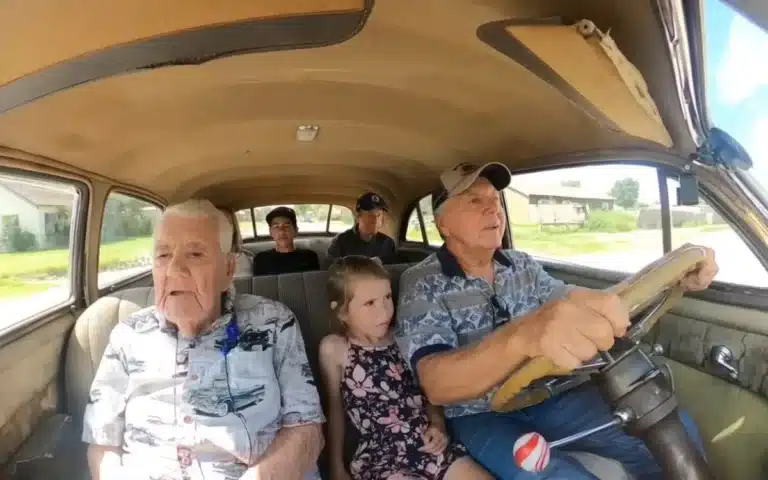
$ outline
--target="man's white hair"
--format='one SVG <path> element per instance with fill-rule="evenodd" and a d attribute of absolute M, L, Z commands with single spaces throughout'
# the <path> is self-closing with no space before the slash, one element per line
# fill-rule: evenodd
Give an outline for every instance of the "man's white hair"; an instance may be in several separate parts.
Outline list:
<path fill-rule="evenodd" d="M 234 226 L 226 214 L 217 208 L 208 199 L 190 199 L 183 202 L 169 206 L 163 213 L 160 221 L 169 216 L 177 216 L 193 218 L 207 218 L 212 219 L 216 222 L 219 234 L 219 239 L 221 251 L 225 253 L 230 253 L 233 249 L 233 244 Z"/>

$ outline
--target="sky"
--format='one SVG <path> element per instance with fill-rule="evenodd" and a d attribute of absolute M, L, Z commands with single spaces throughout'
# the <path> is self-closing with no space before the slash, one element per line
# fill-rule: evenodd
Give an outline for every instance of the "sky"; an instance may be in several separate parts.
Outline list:
<path fill-rule="evenodd" d="M 745 148 L 752 158 L 754 165 L 752 173 L 764 187 L 768 187 L 768 34 L 734 11 L 720 0 L 704 0 L 705 24 L 705 77 L 709 115 L 712 123 L 730 134 Z M 658 188 L 655 170 L 647 167 L 622 165 L 597 166 L 568 169 L 567 179 L 579 180 L 585 188 L 607 193 L 615 181 L 627 177 L 637 178 L 640 184 L 640 202 L 656 203 L 658 199 Z M 539 172 L 528 175 L 516 175 L 515 181 L 527 183 L 556 184 L 565 179 L 563 169 L 550 172 Z M 670 184 L 670 196 L 674 202 L 674 185 Z"/>
<path fill-rule="evenodd" d="M 768 32 L 764 31 L 734 11 L 720 0 L 705 0 L 705 45 L 706 85 L 710 118 L 714 125 L 726 131 L 744 146 L 755 164 L 752 173 L 763 186 L 768 186 L 768 59 Z"/>

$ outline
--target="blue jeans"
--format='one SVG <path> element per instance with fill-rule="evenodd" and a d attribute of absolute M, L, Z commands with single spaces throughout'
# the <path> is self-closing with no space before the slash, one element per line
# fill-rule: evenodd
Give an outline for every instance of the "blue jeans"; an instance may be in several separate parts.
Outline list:
<path fill-rule="evenodd" d="M 449 419 L 449 424 L 455 439 L 466 446 L 471 456 L 481 465 L 501 480 L 557 479 L 581 480 L 586 479 L 595 480 L 595 476 L 588 472 L 578 461 L 563 453 L 567 451 L 584 451 L 619 461 L 629 473 L 639 480 L 661 479 L 661 470 L 642 441 L 625 433 L 618 428 L 607 429 L 565 446 L 552 449 L 550 463 L 545 471 L 538 473 L 527 472 L 517 467 L 514 461 L 513 450 L 514 443 L 521 435 L 533 431 L 540 433 L 548 440 L 553 441 L 608 422 L 612 419 L 610 410 L 593 385 L 588 384 L 520 411 L 508 413 L 482 413 Z M 686 431 L 703 454 L 704 449 L 695 424 L 687 414 L 681 412 L 680 416 Z"/>

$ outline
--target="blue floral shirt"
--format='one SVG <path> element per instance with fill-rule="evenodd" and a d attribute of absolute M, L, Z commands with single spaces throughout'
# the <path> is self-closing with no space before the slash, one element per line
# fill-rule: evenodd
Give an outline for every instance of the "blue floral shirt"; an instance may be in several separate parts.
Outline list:
<path fill-rule="evenodd" d="M 430 354 L 467 345 L 480 340 L 495 328 L 537 309 L 546 302 L 564 295 L 567 289 L 565 284 L 546 273 L 540 264 L 527 254 L 512 250 L 498 250 L 494 256 L 494 284 L 490 285 L 485 279 L 468 276 L 464 273 L 453 254 L 443 246 L 439 251 L 403 273 L 400 282 L 400 296 L 398 305 L 396 335 L 400 348 L 415 372 L 419 360 Z M 491 397 L 495 389 L 483 397 L 466 403 L 445 406 L 445 416 L 454 417 L 489 411 Z"/>

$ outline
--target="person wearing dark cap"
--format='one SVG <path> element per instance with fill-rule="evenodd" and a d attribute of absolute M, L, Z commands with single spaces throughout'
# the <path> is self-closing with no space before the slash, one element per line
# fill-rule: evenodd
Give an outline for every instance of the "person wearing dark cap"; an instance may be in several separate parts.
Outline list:
<path fill-rule="evenodd" d="M 277 207 L 269 212 L 266 217 L 271 236 L 275 242 L 275 248 L 255 254 L 253 265 L 253 276 L 283 274 L 315 270 L 319 270 L 319 260 L 317 255 L 314 251 L 307 249 L 295 248 L 294 239 L 298 230 L 296 213 L 293 209 L 286 207 Z"/>
<path fill-rule="evenodd" d="M 380 196 L 372 192 L 368 192 L 359 197 L 356 204 L 355 221 L 354 227 L 337 235 L 332 242 L 328 251 L 329 260 L 352 255 L 359 255 L 369 257 L 377 257 L 384 263 L 393 263 L 396 258 L 396 246 L 394 240 L 380 231 L 383 224 L 384 212 L 388 210 L 388 205 Z"/>

